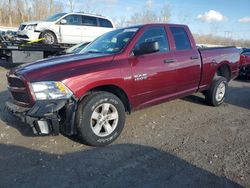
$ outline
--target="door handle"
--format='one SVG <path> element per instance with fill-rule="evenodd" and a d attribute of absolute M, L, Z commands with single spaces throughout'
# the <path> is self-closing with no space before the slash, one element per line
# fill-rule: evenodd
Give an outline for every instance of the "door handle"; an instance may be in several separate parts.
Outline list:
<path fill-rule="evenodd" d="M 170 63 L 174 63 L 176 61 L 173 59 L 166 59 L 165 58 L 164 63 L 169 64 Z"/>
<path fill-rule="evenodd" d="M 193 60 L 199 59 L 199 57 L 197 56 L 191 56 L 190 59 Z"/>

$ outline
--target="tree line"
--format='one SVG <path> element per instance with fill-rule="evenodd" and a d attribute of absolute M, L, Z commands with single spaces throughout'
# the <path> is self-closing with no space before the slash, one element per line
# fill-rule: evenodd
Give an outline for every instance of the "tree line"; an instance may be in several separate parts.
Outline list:
<path fill-rule="evenodd" d="M 196 43 L 205 44 L 209 44 L 222 45 L 229 46 L 246 47 L 250 48 L 250 40 L 246 40 L 240 39 L 236 40 L 229 37 L 226 38 L 226 37 L 215 36 L 211 34 L 207 35 L 204 35 L 194 34 L 194 37 L 196 41 Z"/>
<path fill-rule="evenodd" d="M 20 23 L 27 21 L 38 20 L 42 20 L 51 15 L 57 12 L 61 12 L 63 9 L 63 5 L 62 1 L 50 0 L 0 0 L 0 25 L 5 26 L 16 26 L 20 25 Z"/>

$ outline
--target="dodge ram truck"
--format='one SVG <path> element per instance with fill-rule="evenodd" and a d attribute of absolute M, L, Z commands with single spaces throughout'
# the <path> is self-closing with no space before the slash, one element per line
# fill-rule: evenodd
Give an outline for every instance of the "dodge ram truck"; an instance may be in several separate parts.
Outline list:
<path fill-rule="evenodd" d="M 11 94 L 11 99 L 6 102 L 7 109 L 23 121 L 30 125 L 35 135 L 57 135 L 61 133 L 67 136 L 78 136 L 82 143 L 94 146 L 103 146 L 111 143 L 119 136 L 123 129 L 125 122 L 125 115 L 137 110 L 171 100 L 184 97 L 200 91 L 205 95 L 205 101 L 212 106 L 218 106 L 223 103 L 228 89 L 228 82 L 238 76 L 240 55 L 235 47 L 197 49 L 194 39 L 188 27 L 184 25 L 166 24 L 149 24 L 145 25 L 135 26 L 115 30 L 101 36 L 87 46 L 80 54 L 68 55 L 41 60 L 30 64 L 24 64 L 7 72 L 8 88 Z"/>

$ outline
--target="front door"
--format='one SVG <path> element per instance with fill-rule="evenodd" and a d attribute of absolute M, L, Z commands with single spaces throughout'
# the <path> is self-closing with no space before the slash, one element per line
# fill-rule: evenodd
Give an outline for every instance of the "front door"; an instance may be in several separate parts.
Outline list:
<path fill-rule="evenodd" d="M 134 48 L 138 48 L 141 43 L 151 41 L 157 41 L 160 46 L 160 51 L 155 53 L 150 54 L 146 54 L 132 57 L 131 59 L 133 80 L 132 88 L 134 92 L 133 95 L 133 101 L 135 108 L 139 108 L 150 105 L 150 104 L 159 102 L 159 101 L 171 96 L 175 92 L 176 82 L 175 84 L 176 70 L 174 65 L 169 62 L 173 59 L 174 53 L 170 52 L 169 45 L 165 29 L 163 26 L 156 26 L 145 30 L 139 38 Z"/>
<path fill-rule="evenodd" d="M 60 24 L 60 34 L 61 42 L 64 43 L 73 44 L 77 44 L 81 42 L 82 42 L 82 16 L 80 15 L 69 15 L 64 18 L 65 20 L 66 18 L 67 22 L 66 24 Z"/>

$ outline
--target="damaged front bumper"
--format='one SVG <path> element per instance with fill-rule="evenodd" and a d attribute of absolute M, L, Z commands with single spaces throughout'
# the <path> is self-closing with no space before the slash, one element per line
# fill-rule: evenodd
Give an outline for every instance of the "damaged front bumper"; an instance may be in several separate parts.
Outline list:
<path fill-rule="evenodd" d="M 35 135 L 57 135 L 61 132 L 69 136 L 76 135 L 75 120 L 75 116 L 77 108 L 77 102 L 72 99 L 62 99 L 60 100 L 56 100 L 36 101 L 32 108 L 22 107 L 17 105 L 11 101 L 6 101 L 6 107 L 10 112 L 21 120 L 21 121 L 30 125 Z"/>

